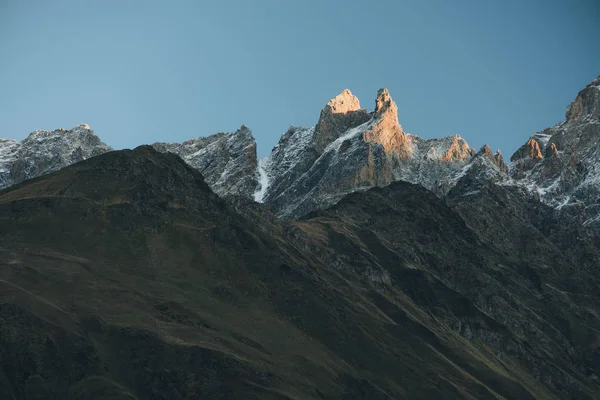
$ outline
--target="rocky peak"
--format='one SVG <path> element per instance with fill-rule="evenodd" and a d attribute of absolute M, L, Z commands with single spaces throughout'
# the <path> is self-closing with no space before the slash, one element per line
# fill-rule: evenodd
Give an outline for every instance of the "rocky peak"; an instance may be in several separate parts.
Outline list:
<path fill-rule="evenodd" d="M 565 121 L 532 136 L 525 146 L 521 147 L 511 158 L 511 177 L 516 184 L 525 188 L 536 198 L 555 209 L 561 215 L 566 216 L 589 229 L 600 230 L 600 151 L 598 145 L 600 134 L 600 76 L 579 92 L 577 96 L 567 109 Z M 530 157 L 532 148 L 535 158 Z"/>
<path fill-rule="evenodd" d="M 178 155 L 191 166 L 200 171 L 204 176 L 206 181 L 214 192 L 222 196 L 235 195 L 240 195 L 248 198 L 252 197 L 258 183 L 256 172 L 258 164 L 255 140 L 250 129 L 243 125 L 233 133 L 218 133 L 208 136 L 189 140 L 182 143 L 156 143 L 152 145 L 157 151 L 174 153 Z"/>
<path fill-rule="evenodd" d="M 494 158 L 495 158 L 496 164 L 501 171 L 506 174 L 507 172 L 508 174 L 508 167 L 501 153 L 500 149 L 497 149 L 497 151 Z"/>
<path fill-rule="evenodd" d="M 485 144 L 473 157 L 470 163 L 473 166 L 486 166 L 486 168 L 492 167 L 492 169 L 496 170 L 505 175 L 508 171 L 508 167 L 504 160 L 500 150 L 498 149 L 495 154 L 489 145 Z M 473 169 L 472 167 L 469 168 Z"/>
<path fill-rule="evenodd" d="M 393 154 L 402 158 L 406 158 L 412 156 L 412 150 L 398 120 L 398 111 L 396 103 L 392 99 L 388 89 L 383 88 L 378 91 L 374 113 L 374 121 L 372 126 L 363 135 L 365 142 L 377 143 L 381 145 L 387 154 Z"/>
<path fill-rule="evenodd" d="M 527 158 L 532 159 L 539 159 L 543 158 L 541 149 L 538 141 L 532 137 L 512 155 L 510 160 L 514 161 Z"/>
<path fill-rule="evenodd" d="M 296 219 L 312 211 L 329 207 L 349 193 L 360 191 L 376 186 L 384 186 L 399 180 L 417 183 L 429 189 L 439 186 L 445 188 L 448 180 L 465 167 L 471 158 L 471 152 L 467 143 L 458 135 L 435 139 L 422 139 L 404 132 L 398 120 L 397 106 L 387 89 L 379 89 L 373 113 L 366 113 L 347 90 L 334 99 L 323 109 L 319 122 L 315 128 L 294 128 L 287 131 L 269 156 L 261 161 L 258 172 L 261 180 L 260 190 L 256 192 L 255 199 L 264 203 L 278 216 L 285 219 Z M 314 143 L 320 143 L 320 152 L 316 151 L 319 147 Z M 351 119 L 358 114 L 360 119 Z"/>
<path fill-rule="evenodd" d="M 392 100 L 391 96 L 387 88 L 382 88 L 377 91 L 376 106 L 374 112 L 376 117 L 379 117 L 385 112 L 389 109 L 393 117 L 395 115 L 397 121 L 397 107 L 396 103 Z"/>
<path fill-rule="evenodd" d="M 87 124 L 81 124 L 71 129 L 60 128 L 51 131 L 45 130 L 37 130 L 29 134 L 27 138 L 20 142 L 8 140 L 0 141 L 0 188 L 16 184 L 28 179 L 56 171 L 69 165 L 112 150 L 109 146 L 102 142 L 94 133 Z"/>
<path fill-rule="evenodd" d="M 440 161 L 455 161 L 464 160 L 475 154 L 474 148 L 470 149 L 468 143 L 458 135 L 453 135 L 451 143 L 444 155 L 440 159 Z"/>
<path fill-rule="evenodd" d="M 495 162 L 495 160 L 492 149 L 491 148 L 488 144 L 486 144 L 479 150 L 478 154 L 485 156 L 493 162 Z"/>
<path fill-rule="evenodd" d="M 600 76 L 599 76 L 589 84 L 582 90 L 578 94 L 576 98 L 569 106 L 566 113 L 566 119 L 568 123 L 570 123 L 584 119 L 600 120 Z"/>
<path fill-rule="evenodd" d="M 347 88 L 338 95 L 329 101 L 325 107 L 321 110 L 319 120 L 315 128 L 314 146 L 319 154 L 325 149 L 325 147 L 336 139 L 344 132 L 351 128 L 358 126 L 370 119 L 370 115 L 365 109 L 361 109 L 359 100 Z"/>
<path fill-rule="evenodd" d="M 457 174 L 457 176 L 450 180 L 446 192 L 451 196 L 472 194 L 490 183 L 497 183 L 508 179 L 508 167 L 503 158 L 500 149 L 494 154 L 489 145 L 485 144 L 472 158 L 465 168 Z"/>
<path fill-rule="evenodd" d="M 356 111 L 360 109 L 360 103 L 358 98 L 352 94 L 349 89 L 344 89 L 341 93 L 333 98 L 329 101 L 324 109 L 325 112 L 329 112 L 333 114 L 345 114 L 349 112 Z"/>

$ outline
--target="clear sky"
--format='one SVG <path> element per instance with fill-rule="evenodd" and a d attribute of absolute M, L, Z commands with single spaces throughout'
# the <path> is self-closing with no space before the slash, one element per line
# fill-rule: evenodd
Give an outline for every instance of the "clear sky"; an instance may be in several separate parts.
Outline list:
<path fill-rule="evenodd" d="M 218 132 L 231 132 L 245 123 L 257 138 L 260 156 L 266 155 L 289 125 L 314 126 L 325 103 L 347 87 L 360 98 L 362 106 L 372 111 L 377 90 L 386 86 L 398 105 L 400 121 L 406 131 L 427 138 L 458 133 L 477 149 L 485 143 L 502 150 L 507 157 L 533 133 L 563 120 L 566 106 L 585 85 L 600 74 L 600 1 L 596 0 L 438 0 L 337 1 L 333 0 L 179 0 L 167 1 L 101 0 L 0 0 L 0 137 L 22 139 L 33 130 L 67 128 L 86 122 L 107 143 L 117 149 L 158 141 L 181 141 Z"/>

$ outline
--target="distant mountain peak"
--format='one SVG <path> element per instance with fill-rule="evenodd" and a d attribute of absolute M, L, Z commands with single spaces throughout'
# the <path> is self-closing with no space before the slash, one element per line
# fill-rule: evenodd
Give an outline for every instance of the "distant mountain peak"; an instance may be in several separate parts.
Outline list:
<path fill-rule="evenodd" d="M 102 142 L 94 133 L 87 124 L 81 124 L 71 129 L 39 130 L 32 132 L 21 142 L 13 141 L 0 141 L 0 189 L 4 187 L 19 183 L 25 180 L 56 171 L 69 165 L 112 150 L 109 146 Z"/>
<path fill-rule="evenodd" d="M 318 123 L 315 128 L 314 147 L 320 153 L 331 143 L 347 130 L 360 125 L 369 120 L 370 116 L 366 109 L 361 109 L 359 100 L 347 88 L 338 95 L 330 100 L 321 111 Z"/>
<path fill-rule="evenodd" d="M 586 119 L 600 120 L 600 76 L 598 76 L 582 90 L 578 94 L 575 100 L 568 107 L 566 115 L 566 122 L 571 122 Z"/>
<path fill-rule="evenodd" d="M 458 135 L 428 140 L 405 132 L 399 122 L 398 107 L 387 88 L 378 89 L 372 112 L 362 108 L 358 98 L 347 88 L 324 104 L 315 127 L 289 127 L 270 154 L 259 162 L 256 151 L 256 143 L 250 129 L 243 124 L 232 133 L 222 133 L 190 139 L 182 143 L 156 143 L 152 146 L 159 151 L 175 153 L 205 176 L 207 184 L 220 196 L 241 196 L 263 202 L 280 218 L 296 219 L 315 209 L 322 209 L 334 204 L 346 194 L 401 180 L 419 184 L 443 197 L 455 186 L 471 189 L 490 182 L 508 186 L 520 186 L 543 202 L 558 209 L 576 208 L 586 203 L 586 215 L 600 226 L 600 172 L 600 151 L 597 146 L 600 126 L 600 75 L 579 92 L 567 110 L 566 121 L 534 134 L 511 157 L 510 171 L 500 151 L 494 152 L 486 144 L 477 153 Z M 52 131 L 37 130 L 21 142 L 0 139 L 0 188 L 62 168 L 68 165 L 111 150 L 96 136 L 86 123 L 67 130 L 63 128 Z"/>

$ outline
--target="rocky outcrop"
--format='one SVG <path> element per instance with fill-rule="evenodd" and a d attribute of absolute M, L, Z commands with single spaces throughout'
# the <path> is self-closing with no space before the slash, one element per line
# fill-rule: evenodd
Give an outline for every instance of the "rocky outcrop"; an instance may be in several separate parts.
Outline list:
<path fill-rule="evenodd" d="M 423 139 L 405 132 L 399 122 L 397 106 L 387 89 L 380 89 L 376 95 L 374 111 L 370 112 L 362 108 L 358 99 L 347 89 L 329 101 L 321 111 L 315 127 L 290 127 L 283 135 L 268 157 L 258 161 L 256 151 L 256 143 L 249 129 L 243 126 L 234 133 L 222 133 L 178 143 L 156 143 L 152 146 L 159 151 L 175 153 L 203 174 L 211 188 L 221 196 L 237 195 L 264 203 L 279 217 L 294 220 L 314 210 L 330 207 L 347 194 L 401 180 L 419 184 L 443 197 L 462 180 L 460 187 L 472 189 L 489 181 L 495 184 L 520 186 L 547 205 L 583 216 L 580 224 L 600 227 L 600 147 L 598 143 L 600 124 L 600 76 L 582 90 L 567 110 L 565 122 L 533 135 L 512 155 L 510 167 L 506 165 L 501 153 L 484 146 L 478 153 L 458 135 L 437 139 Z M 22 142 L 0 139 L 0 187 L 5 187 L 110 150 L 87 126 L 82 125 L 71 130 L 36 131 Z"/>
<path fill-rule="evenodd" d="M 514 184 L 527 188 L 532 195 L 539 198 L 542 202 L 575 218 L 580 219 L 580 223 L 595 229 L 600 230 L 600 76 L 582 90 L 568 108 L 565 121 L 532 136 L 527 143 L 511 157 L 510 174 Z"/>
<path fill-rule="evenodd" d="M 528 140 L 526 144 L 522 146 L 511 156 L 511 161 L 520 160 L 529 158 L 535 160 L 543 158 L 542 152 L 540 148 L 540 141 L 535 137 L 533 137 Z"/>
<path fill-rule="evenodd" d="M 469 146 L 458 134 L 447 138 L 426 140 L 404 132 L 398 120 L 397 106 L 387 89 L 379 89 L 376 99 L 374 112 L 368 114 L 360 110 L 358 101 L 346 91 L 330 101 L 321 113 L 320 121 L 315 128 L 290 128 L 267 158 L 261 161 L 259 168 L 264 180 L 255 199 L 264 202 L 281 218 L 294 219 L 313 211 L 331 206 L 349 193 L 360 191 L 376 186 L 385 186 L 399 179 L 420 184 L 427 188 L 434 188 L 440 180 L 446 180 L 467 164 L 471 157 Z M 341 123 L 327 125 L 322 122 L 332 119 L 333 110 L 342 110 L 338 119 Z M 328 130 L 329 135 L 323 135 L 322 126 L 336 126 L 338 130 Z"/>
<path fill-rule="evenodd" d="M 204 174 L 207 182 L 215 192 L 222 196 L 241 195 L 250 198 L 256 189 L 258 182 L 256 144 L 251 132 L 247 127 L 243 126 L 234 133 L 220 133 L 187 141 L 183 143 L 156 143 L 152 145 L 157 150 L 176 154 L 183 158 L 187 163 Z M 20 142 L 14 140 L 0 139 L 0 189 L 25 180 L 56 171 L 72 164 L 112 150 L 96 136 L 87 124 L 83 124 L 69 130 L 61 128 L 51 131 L 38 130 L 30 134 L 27 138 Z"/>
<path fill-rule="evenodd" d="M 460 172 L 450 179 L 441 182 L 441 187 L 437 190 L 438 194 L 444 194 L 448 193 L 450 197 L 459 195 L 468 196 L 477 193 L 482 187 L 491 183 L 496 184 L 504 182 L 508 179 L 508 168 L 499 150 L 494 154 L 489 146 L 486 144 L 477 152 L 466 166 Z"/>
<path fill-rule="evenodd" d="M 174 153 L 203 174 L 206 181 L 214 192 L 222 196 L 239 195 L 246 197 L 251 197 L 255 190 L 258 183 L 256 143 L 251 131 L 245 126 L 241 126 L 235 133 L 219 133 L 209 136 L 189 140 L 180 144 L 176 143 L 156 143 L 152 145 L 157 151 Z"/>
<path fill-rule="evenodd" d="M 398 112 L 396 103 L 392 99 L 388 90 L 384 88 L 379 90 L 377 94 L 375 110 L 374 111 L 374 122 L 367 131 L 363 133 L 364 142 L 371 142 L 381 145 L 387 154 L 397 156 L 405 159 L 412 155 L 412 149 L 409 144 L 407 137 L 398 121 Z"/>
<path fill-rule="evenodd" d="M 349 129 L 360 125 L 370 119 L 370 116 L 365 109 L 361 109 L 359 99 L 350 92 L 350 90 L 346 89 L 329 101 L 321 111 L 318 123 L 315 127 L 315 133 L 312 145 L 313 145 L 318 154 L 322 152 L 328 144 L 332 142 Z"/>
<path fill-rule="evenodd" d="M 22 182 L 28 179 L 53 172 L 72 164 L 112 150 L 109 146 L 102 142 L 94 133 L 87 124 L 82 124 L 72 129 L 60 128 L 52 131 L 38 130 L 33 132 L 21 142 L 12 140 L 0 139 L 0 189 L 12 185 Z"/>
<path fill-rule="evenodd" d="M 582 123 L 585 120 L 591 120 L 596 121 L 600 120 L 600 76 L 599 76 L 589 84 L 582 90 L 578 94 L 575 100 L 568 107 L 566 115 L 566 123 Z"/>

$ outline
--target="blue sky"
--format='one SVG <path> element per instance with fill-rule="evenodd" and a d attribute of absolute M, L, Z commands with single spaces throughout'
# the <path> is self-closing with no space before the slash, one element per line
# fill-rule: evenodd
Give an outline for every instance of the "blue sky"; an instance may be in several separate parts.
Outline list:
<path fill-rule="evenodd" d="M 231 132 L 245 123 L 256 136 L 260 156 L 266 155 L 289 125 L 315 125 L 323 105 L 346 87 L 371 111 L 378 88 L 387 87 L 398 105 L 400 121 L 406 131 L 427 138 L 458 133 L 477 149 L 485 143 L 502 150 L 506 158 L 533 133 L 563 120 L 566 106 L 587 83 L 600 74 L 600 2 L 593 0 L 497 1 L 485 0 L 427 1 L 243 0 L 193 1 L 75 0 L 0 0 L 0 137 L 22 139 L 34 129 L 70 128 L 85 121 L 107 143 L 117 149 L 158 141 L 181 141 L 218 132 Z"/>

